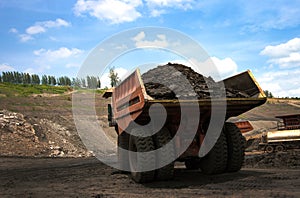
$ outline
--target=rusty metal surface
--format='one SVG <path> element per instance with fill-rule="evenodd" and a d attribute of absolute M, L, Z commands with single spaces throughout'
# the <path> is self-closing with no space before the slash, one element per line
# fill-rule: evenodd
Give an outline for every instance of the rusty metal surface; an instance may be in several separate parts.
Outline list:
<path fill-rule="evenodd" d="M 135 120 L 142 112 L 145 102 L 145 98 L 147 98 L 144 86 L 141 80 L 139 70 L 137 69 L 129 76 L 119 85 L 114 89 L 112 97 L 113 109 L 114 114 L 116 121 L 123 127 L 118 130 L 120 135 L 128 126 L 132 120 Z"/>
<path fill-rule="evenodd" d="M 278 118 L 282 119 L 282 122 L 278 122 L 278 130 L 289 130 L 300 129 L 300 114 L 295 114 L 291 115 L 286 115 L 276 116 L 276 118 Z"/>
<path fill-rule="evenodd" d="M 246 121 L 239 121 L 235 122 L 235 125 L 239 128 L 242 133 L 245 133 L 250 131 L 253 130 L 253 127 L 249 121 L 245 120 Z"/>
<path fill-rule="evenodd" d="M 114 116 L 118 124 L 122 126 L 119 130 L 119 134 L 123 132 L 129 125 L 132 120 L 136 120 L 148 108 L 155 103 L 161 103 L 165 108 L 170 116 L 174 111 L 176 115 L 181 108 L 192 108 L 197 104 L 200 108 L 200 115 L 209 115 L 212 108 L 212 100 L 215 109 L 218 110 L 218 108 L 223 109 L 225 104 L 227 108 L 226 119 L 233 116 L 237 116 L 253 108 L 265 103 L 266 99 L 264 93 L 250 71 L 247 71 L 224 80 L 225 87 L 236 89 L 245 92 L 251 96 L 251 98 L 229 98 L 211 99 L 189 100 L 155 100 L 148 95 L 147 94 L 139 70 L 137 69 L 118 86 L 113 91 L 112 99 Z"/>

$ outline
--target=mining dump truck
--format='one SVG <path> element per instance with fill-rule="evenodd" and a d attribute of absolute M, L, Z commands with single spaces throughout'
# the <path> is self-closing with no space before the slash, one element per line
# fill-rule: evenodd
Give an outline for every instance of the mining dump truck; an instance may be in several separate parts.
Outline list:
<path fill-rule="evenodd" d="M 184 162 L 187 169 L 199 169 L 205 174 L 219 174 L 227 172 L 235 172 L 241 169 L 244 159 L 244 152 L 245 140 L 239 129 L 234 123 L 226 122 L 220 123 L 221 132 L 213 147 L 205 156 L 199 157 L 199 151 L 207 135 L 208 127 L 211 118 L 212 104 L 213 101 L 218 111 L 218 106 L 226 105 L 225 122 L 229 117 L 237 116 L 245 112 L 265 103 L 266 97 L 259 85 L 249 70 L 239 74 L 223 80 L 226 89 L 233 89 L 237 92 L 247 94 L 246 98 L 226 98 L 211 99 L 207 98 L 192 100 L 174 100 L 155 99 L 148 94 L 141 76 L 139 69 L 137 69 L 117 86 L 109 91 L 105 93 L 103 97 L 108 98 L 112 96 L 111 102 L 108 106 L 108 118 L 110 126 L 114 127 L 118 135 L 118 147 L 126 150 L 130 150 L 134 152 L 146 152 L 160 148 L 175 138 L 173 149 L 169 149 L 163 154 L 161 158 L 140 157 L 119 153 L 120 168 L 128 166 L 133 180 L 139 183 L 172 179 L 174 171 L 174 161 Z M 147 125 L 150 121 L 149 109 L 156 104 L 164 107 L 167 113 L 167 118 L 162 128 L 156 133 L 149 136 L 137 136 L 131 134 L 151 134 L 151 129 L 157 127 L 153 125 L 141 132 L 138 126 L 134 127 L 136 122 L 139 125 Z M 181 154 L 167 165 L 158 169 L 152 171 L 136 172 L 136 166 L 143 163 L 156 163 L 156 160 L 164 160 L 171 157 L 177 156 Z M 190 145 L 182 151 L 186 136 L 177 136 L 176 133 L 179 128 L 183 130 L 185 134 L 192 133 L 191 128 L 196 124 L 196 134 L 193 135 Z M 192 111 L 195 107 L 199 108 L 199 115 L 192 115 L 192 113 L 182 121 L 180 115 L 183 110 Z M 192 119 L 199 116 L 197 122 Z M 155 111 L 152 111 L 152 116 L 156 116 Z M 156 122 L 151 122 L 154 125 Z"/>
<path fill-rule="evenodd" d="M 283 151 L 287 149 L 300 148 L 300 114 L 292 114 L 294 115 L 289 115 L 275 116 L 281 120 L 277 122 L 277 131 L 273 131 L 265 132 L 262 135 L 261 141 L 259 144 L 259 148 L 269 153 L 275 152 L 279 152 Z"/>

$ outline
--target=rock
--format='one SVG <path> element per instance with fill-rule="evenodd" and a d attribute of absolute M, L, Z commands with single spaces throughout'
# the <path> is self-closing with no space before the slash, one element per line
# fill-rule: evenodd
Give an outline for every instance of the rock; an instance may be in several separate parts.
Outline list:
<path fill-rule="evenodd" d="M 60 153 L 60 151 L 58 150 L 53 150 L 50 155 L 50 157 L 54 157 L 59 155 Z"/>
<path fill-rule="evenodd" d="M 62 151 L 59 151 L 61 152 L 57 155 L 60 157 L 62 157 L 66 154 Z"/>

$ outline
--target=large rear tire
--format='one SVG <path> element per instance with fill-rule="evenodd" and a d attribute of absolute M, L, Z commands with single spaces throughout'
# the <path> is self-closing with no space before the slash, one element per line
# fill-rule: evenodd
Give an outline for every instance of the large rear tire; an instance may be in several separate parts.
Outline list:
<path fill-rule="evenodd" d="M 169 145 L 165 146 L 172 138 L 170 133 L 168 129 L 164 127 L 160 130 L 160 131 L 153 136 L 156 148 L 157 149 L 161 149 L 161 153 L 160 151 L 158 155 L 156 156 L 157 164 L 167 164 L 167 165 L 161 168 L 156 170 L 156 179 L 161 181 L 164 180 L 169 180 L 173 179 L 174 175 L 174 170 L 175 150 L 174 145 Z M 170 162 L 169 163 L 169 164 L 166 163 Z"/>
<path fill-rule="evenodd" d="M 206 174 L 210 175 L 215 174 L 219 174 L 224 172 L 226 168 L 227 164 L 227 146 L 226 137 L 223 131 L 222 131 L 219 138 L 218 139 L 214 146 L 210 151 L 205 157 L 201 158 L 200 165 L 200 167 L 203 173 Z"/>
<path fill-rule="evenodd" d="M 136 182 L 139 183 L 144 183 L 153 181 L 155 176 L 155 172 L 154 170 L 146 171 L 139 171 L 141 170 L 145 170 L 150 169 L 151 165 L 155 163 L 155 154 L 148 151 L 152 151 L 155 150 L 154 142 L 153 141 L 151 136 L 146 137 L 142 137 L 130 135 L 129 144 L 129 150 L 134 152 L 129 153 L 129 161 L 132 179 Z M 139 128 L 135 128 L 133 132 L 133 134 L 141 134 L 144 132 Z M 147 132 L 143 133 L 147 135 Z"/>
<path fill-rule="evenodd" d="M 226 122 L 225 125 L 225 132 L 227 141 L 228 155 L 227 163 L 227 167 L 226 171 L 229 172 L 236 172 L 240 170 L 241 169 L 244 162 L 245 150 L 246 141 L 244 137 L 241 133 L 238 127 L 233 123 Z"/>

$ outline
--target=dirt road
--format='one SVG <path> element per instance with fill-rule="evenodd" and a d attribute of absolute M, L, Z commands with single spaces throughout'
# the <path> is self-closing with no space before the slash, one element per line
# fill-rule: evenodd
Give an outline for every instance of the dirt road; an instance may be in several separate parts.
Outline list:
<path fill-rule="evenodd" d="M 144 185 L 134 183 L 127 174 L 121 174 L 116 170 L 101 163 L 94 158 L 71 158 L 5 157 L 5 155 L 14 156 L 25 156 L 24 151 L 32 156 L 50 156 L 52 147 L 58 146 L 64 153 L 63 157 L 70 156 L 84 156 L 85 150 L 77 133 L 72 117 L 72 105 L 71 96 L 62 96 L 50 97 L 22 97 L 0 98 L 0 109 L 5 109 L 22 114 L 20 118 L 18 114 L 14 114 L 18 119 L 14 120 L 9 118 L 5 126 L 21 129 L 23 128 L 12 121 L 24 122 L 24 126 L 28 126 L 30 130 L 34 129 L 34 134 L 39 140 L 32 143 L 30 138 L 21 136 L 20 130 L 1 130 L 1 145 L 10 144 L 16 148 L 9 151 L 0 148 L 0 197 L 131 197 L 218 197 L 222 196 L 237 197 L 300 197 L 300 183 L 299 154 L 283 155 L 260 155 L 256 158 L 246 160 L 247 166 L 237 173 L 212 176 L 207 176 L 198 171 L 186 171 L 181 164 L 176 166 L 174 181 L 153 183 Z M 264 105 L 245 114 L 240 117 L 254 121 L 276 121 L 273 116 L 288 112 L 291 114 L 299 111 L 298 107 L 275 101 L 270 101 Z M 99 121 L 102 127 L 106 127 L 106 102 L 97 95 L 96 109 L 99 114 Z M 39 143 L 45 145 L 49 152 L 36 154 L 35 150 L 30 150 L 30 144 L 34 146 Z M 25 143 L 27 139 L 28 146 L 19 143 Z M 19 135 L 20 139 L 16 139 L 16 135 Z M 115 134 L 112 128 L 111 134 Z M 8 116 L 4 113 L 2 117 Z M 289 167 L 297 167 L 292 169 Z"/>
<path fill-rule="evenodd" d="M 0 197 L 157 197 L 218 197 L 223 196 L 246 197 L 300 197 L 300 170 L 287 169 L 283 170 L 279 169 L 254 169 L 246 168 L 237 173 L 212 176 L 207 176 L 198 171 L 186 171 L 181 164 L 178 164 L 175 173 L 175 178 L 173 181 L 152 183 L 143 185 L 134 183 L 127 174 L 122 174 L 116 170 L 105 165 L 93 158 L 25 158 L 8 158 L 2 157 L 0 160 Z"/>

